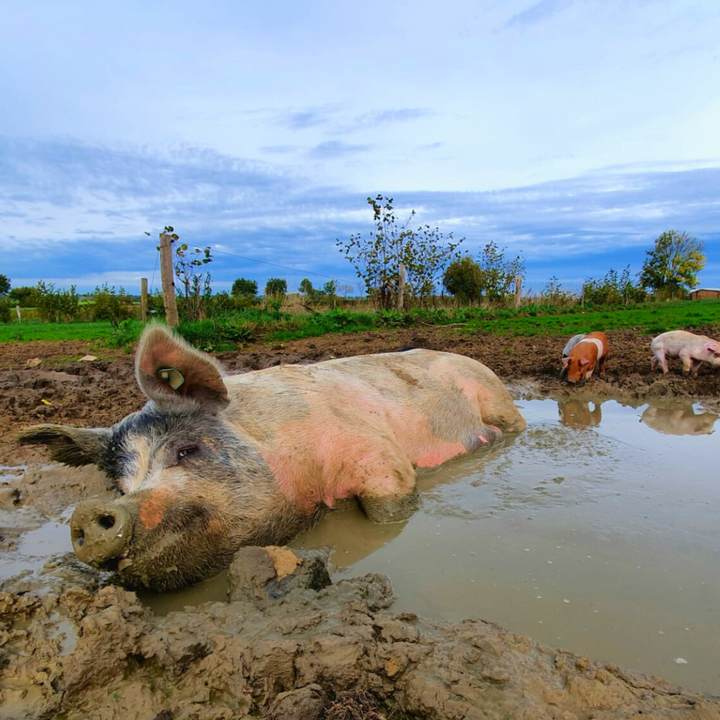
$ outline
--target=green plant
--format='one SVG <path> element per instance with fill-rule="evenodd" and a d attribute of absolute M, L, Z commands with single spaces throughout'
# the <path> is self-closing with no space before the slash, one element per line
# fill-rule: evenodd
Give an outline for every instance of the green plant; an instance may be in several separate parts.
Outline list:
<path fill-rule="evenodd" d="M 130 317 L 132 310 L 132 298 L 125 291 L 122 286 L 116 293 L 115 287 L 109 287 L 106 282 L 101 286 L 97 286 L 92 296 L 93 305 L 92 310 L 92 315 L 94 320 L 108 320 L 116 330 L 120 322 Z"/>
<path fill-rule="evenodd" d="M 10 322 L 11 316 L 11 304 L 9 300 L 0 298 L 0 322 L 5 324 Z"/>
<path fill-rule="evenodd" d="M 443 274 L 443 285 L 450 294 L 455 296 L 463 302 L 477 303 L 482 296 L 483 284 L 483 273 L 478 263 L 468 256 L 457 259 L 450 263 Z"/>
<path fill-rule="evenodd" d="M 258 285 L 256 281 L 242 278 L 238 278 L 233 283 L 231 291 L 232 296 L 237 297 L 244 297 L 255 298 L 258 293 Z"/>
<path fill-rule="evenodd" d="M 394 210 L 393 199 L 379 195 L 374 198 L 368 197 L 367 202 L 373 209 L 374 232 L 366 237 L 359 233 L 350 237 L 348 241 L 336 240 L 337 246 L 354 267 L 359 278 L 363 280 L 368 295 L 373 298 L 380 309 L 389 309 L 395 306 L 399 287 L 399 274 L 401 265 L 405 266 L 407 295 L 424 301 L 432 294 L 437 277 L 448 262 L 457 255 L 456 249 L 464 239 L 455 242 L 451 233 L 446 237 L 439 229 L 425 225 L 413 230 L 408 226 L 416 213 L 413 209 L 404 224 L 399 223 Z"/>
<path fill-rule="evenodd" d="M 61 320 L 70 321 L 78 317 L 80 305 L 75 285 L 70 286 L 69 290 L 58 290 L 52 282 L 39 281 L 37 287 L 38 294 L 37 304 L 42 320 L 57 322 Z"/>
<path fill-rule="evenodd" d="M 656 292 L 663 291 L 673 297 L 698 285 L 697 274 L 704 268 L 706 261 L 703 243 L 687 233 L 672 230 L 663 233 L 656 239 L 653 248 L 648 251 L 640 275 L 640 285 Z"/>

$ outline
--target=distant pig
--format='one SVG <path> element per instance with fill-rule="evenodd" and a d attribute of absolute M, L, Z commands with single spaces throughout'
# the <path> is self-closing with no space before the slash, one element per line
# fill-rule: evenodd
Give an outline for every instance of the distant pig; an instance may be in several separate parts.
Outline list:
<path fill-rule="evenodd" d="M 87 429 L 56 425 L 39 425 L 22 432 L 21 442 L 47 444 L 53 459 L 75 466 L 93 463 L 102 468 L 122 495 L 116 501 L 87 500 L 78 504 L 71 519 L 71 539 L 78 558 L 96 567 L 116 572 L 127 586 L 167 590 L 195 582 L 225 569 L 240 546 L 283 544 L 310 526 L 339 500 L 355 496 L 371 521 L 392 522 L 406 518 L 416 507 L 415 468 L 434 467 L 454 457 L 491 444 L 507 432 L 520 432 L 526 424 L 498 377 L 483 364 L 464 356 L 425 350 L 338 359 L 305 366 L 288 365 L 226 377 L 214 358 L 198 351 L 162 327 L 153 325 L 143 333 L 136 356 L 136 378 L 148 401 L 144 408 L 109 428 Z"/>
<path fill-rule="evenodd" d="M 568 355 L 563 358 L 563 367 L 561 373 L 561 378 L 566 377 L 570 383 L 575 383 L 582 379 L 588 380 L 592 375 L 597 364 L 601 375 L 605 375 L 605 366 L 609 349 L 608 339 L 604 332 L 593 332 L 586 335 L 570 347 Z M 575 340 L 576 336 L 569 341 L 568 346 Z"/>
<path fill-rule="evenodd" d="M 668 372 L 667 357 L 680 357 L 683 364 L 683 372 L 696 375 L 702 362 L 715 366 L 720 365 L 720 343 L 706 336 L 680 330 L 663 333 L 654 338 L 651 343 L 653 355 L 650 368 L 654 370 L 659 364 L 664 374 Z"/>

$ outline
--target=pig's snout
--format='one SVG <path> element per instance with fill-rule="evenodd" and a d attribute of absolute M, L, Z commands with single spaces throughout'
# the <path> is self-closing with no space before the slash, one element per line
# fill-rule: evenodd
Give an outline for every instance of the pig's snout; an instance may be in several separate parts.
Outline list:
<path fill-rule="evenodd" d="M 114 567 L 108 567 L 110 561 L 119 560 L 124 556 L 130 542 L 132 531 L 132 521 L 130 515 L 126 509 L 115 503 L 97 500 L 89 500 L 81 503 L 76 507 L 71 519 L 71 536 L 74 552 L 81 561 L 87 564 L 106 569 L 118 569 Z"/>

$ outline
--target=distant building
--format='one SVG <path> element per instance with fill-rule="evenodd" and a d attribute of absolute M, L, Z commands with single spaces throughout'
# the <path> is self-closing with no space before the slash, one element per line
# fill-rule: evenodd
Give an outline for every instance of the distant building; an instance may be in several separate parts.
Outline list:
<path fill-rule="evenodd" d="M 690 300 L 713 299 L 720 299 L 720 289 L 701 288 L 693 291 L 690 294 Z"/>

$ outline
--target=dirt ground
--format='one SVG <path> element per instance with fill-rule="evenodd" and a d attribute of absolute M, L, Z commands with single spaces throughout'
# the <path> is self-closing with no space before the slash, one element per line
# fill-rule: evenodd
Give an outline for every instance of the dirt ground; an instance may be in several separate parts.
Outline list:
<path fill-rule="evenodd" d="M 293 574 L 282 577 L 274 555 L 256 547 L 240 551 L 231 570 L 229 602 L 210 603 L 163 617 L 156 616 L 132 594 L 112 584 L 109 577 L 84 568 L 71 556 L 54 556 L 41 571 L 25 571 L 0 584 L 0 717 L 141 720 L 260 718 L 300 720 L 529 718 L 720 718 L 720 701 L 689 693 L 662 681 L 547 647 L 486 622 L 436 623 L 391 611 L 392 592 L 388 579 L 377 575 L 330 584 L 324 555 L 309 552 Z M 108 426 L 145 402 L 134 382 L 132 354 L 98 351 L 86 342 L 0 344 L 0 467 L 6 482 L 0 485 L 0 553 L 11 555 L 24 533 L 50 521 L 63 522 L 68 509 L 85 496 L 107 493 L 100 473 L 91 467 L 72 471 L 49 463 L 43 450 L 18 446 L 11 435 L 23 426 L 39 422 L 59 422 L 82 426 Z M 261 343 L 219 357 L 229 372 L 243 372 L 284 363 L 304 363 L 345 356 L 420 347 L 457 352 L 483 361 L 505 381 L 551 396 L 592 394 L 635 402 L 650 397 L 690 397 L 716 409 L 720 398 L 720 372 L 704 367 L 697 378 L 682 377 L 678 364 L 667 377 L 650 373 L 650 337 L 630 331 L 611 331 L 607 380 L 593 379 L 587 388 L 568 388 L 557 379 L 564 338 L 501 338 L 434 327 L 328 336 L 276 345 Z M 72 359 L 90 353 L 99 359 L 80 361 Z"/>

